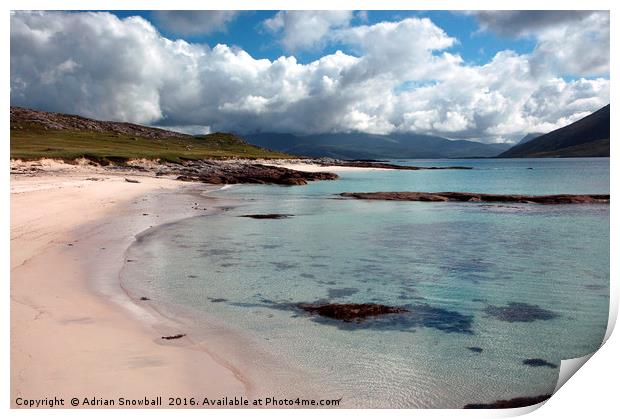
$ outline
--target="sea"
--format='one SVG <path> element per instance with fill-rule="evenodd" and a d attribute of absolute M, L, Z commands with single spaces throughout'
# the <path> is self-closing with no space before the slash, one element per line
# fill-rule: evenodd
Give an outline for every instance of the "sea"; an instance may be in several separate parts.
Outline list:
<path fill-rule="evenodd" d="M 610 189 L 610 162 L 608 158 L 525 159 L 389 160 L 394 164 L 418 166 L 469 166 L 472 170 L 372 170 L 339 172 L 339 180 L 312 182 L 304 186 L 232 185 L 207 195 L 216 210 L 145 231 L 127 251 L 131 260 L 121 271 L 121 283 L 133 297 L 148 296 L 148 304 L 179 324 L 179 329 L 244 376 L 253 397 L 340 399 L 340 407 L 433 408 L 460 408 L 470 404 L 552 393 L 556 385 L 561 360 L 591 354 L 601 345 L 608 323 L 610 272 L 610 208 L 607 204 L 561 205 L 370 201 L 341 198 L 340 192 L 410 191 L 437 192 L 457 191 L 502 194 L 608 194 Z M 298 303 L 374 303 L 405 308 L 409 311 L 350 323 L 316 316 L 299 309 Z M 255 219 L 241 216 L 274 213 L 291 215 L 281 219 Z"/>

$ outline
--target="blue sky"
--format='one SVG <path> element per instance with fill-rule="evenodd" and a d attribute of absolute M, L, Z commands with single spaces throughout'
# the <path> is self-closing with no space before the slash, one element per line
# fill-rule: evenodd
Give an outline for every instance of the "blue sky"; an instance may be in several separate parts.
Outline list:
<path fill-rule="evenodd" d="M 531 132 L 547 132 L 574 122 L 609 103 L 610 16 L 607 11 L 479 11 L 467 12 L 433 11 L 283 11 L 91 11 L 12 12 L 11 17 L 11 104 L 51 111 L 73 113 L 95 118 L 161 126 L 193 133 L 228 131 L 241 133 L 286 132 L 297 134 L 360 132 L 379 134 L 410 132 L 486 142 L 514 141 Z"/>
<path fill-rule="evenodd" d="M 535 48 L 536 40 L 532 37 L 523 37 L 516 39 L 499 36 L 490 31 L 481 31 L 475 17 L 461 12 L 441 11 L 419 11 L 405 10 L 403 11 L 365 11 L 366 19 L 355 17 L 354 23 L 370 25 L 384 21 L 399 21 L 408 17 L 428 17 L 448 34 L 460 41 L 451 50 L 461 55 L 466 62 L 480 64 L 489 61 L 497 52 L 508 49 L 520 53 L 529 53 Z M 142 11 L 123 10 L 110 12 L 122 18 L 130 16 L 140 16 L 148 20 L 168 39 L 184 39 L 191 42 L 202 43 L 213 46 L 219 43 L 238 46 L 248 52 L 255 58 L 265 58 L 274 60 L 283 55 L 292 55 L 278 44 L 278 37 L 264 28 L 262 22 L 274 16 L 278 11 L 244 11 L 223 30 L 208 34 L 184 36 L 173 33 L 160 26 L 151 11 Z M 351 54 L 356 54 L 345 44 L 329 44 L 322 47 L 310 50 L 296 51 L 294 55 L 300 63 L 307 63 L 338 50 Z"/>

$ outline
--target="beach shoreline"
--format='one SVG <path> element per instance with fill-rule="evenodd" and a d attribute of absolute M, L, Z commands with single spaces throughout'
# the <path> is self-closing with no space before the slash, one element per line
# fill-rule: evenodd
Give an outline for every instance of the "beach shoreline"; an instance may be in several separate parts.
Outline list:
<path fill-rule="evenodd" d="M 118 275 L 125 261 L 125 252 L 138 234 L 152 227 L 215 210 L 214 202 L 199 195 L 220 188 L 211 185 L 188 183 L 129 170 L 109 170 L 91 166 L 43 162 L 45 168 L 34 175 L 11 175 L 11 405 L 18 408 L 18 398 L 29 400 L 51 398 L 105 399 L 171 397 L 248 397 L 252 389 L 241 372 L 187 339 L 161 339 L 179 333 L 178 325 L 172 320 L 164 321 L 152 310 L 133 301 L 121 288 Z"/>
<path fill-rule="evenodd" d="M 102 166 L 85 159 L 69 162 L 53 159 L 11 160 L 11 407 L 23 407 L 23 400 L 65 399 L 65 407 L 71 398 L 85 399 L 154 398 L 169 395 L 182 398 L 223 397 L 257 397 L 279 388 L 281 394 L 315 396 L 325 392 L 307 383 L 302 390 L 295 383 L 307 373 L 274 357 L 250 340 L 215 319 L 204 325 L 208 330 L 205 334 L 180 312 L 170 315 L 158 303 L 125 287 L 121 275 L 130 260 L 128 254 L 132 244 L 151 231 L 188 218 L 212 215 L 235 204 L 209 193 L 232 185 L 180 180 L 175 172 L 161 173 L 166 163 L 136 159 L 122 166 Z M 228 159 L 222 164 L 263 164 L 307 173 L 388 170 L 364 167 L 322 166 L 313 160 L 301 159 L 295 162 Z M 239 344 L 247 350 L 235 350 Z M 270 375 L 270 368 L 279 372 Z"/>
<path fill-rule="evenodd" d="M 202 273 L 221 263 L 216 258 L 205 265 L 200 252 L 176 254 L 160 240 L 175 240 L 174 233 L 184 245 L 186 238 L 197 237 L 197 245 L 220 247 L 221 236 L 213 227 L 237 233 L 236 217 L 247 217 L 247 213 L 263 215 L 288 208 L 257 203 L 253 193 L 209 193 L 232 186 L 178 180 L 175 173 L 159 174 L 155 161 L 103 167 L 86 161 L 70 164 L 49 160 L 29 162 L 11 162 L 11 407 L 24 407 L 17 400 L 80 399 L 80 407 L 111 407 L 107 405 L 84 405 L 82 400 L 152 399 L 173 397 L 183 404 L 163 407 L 239 407 L 228 405 L 187 405 L 184 400 L 279 397 L 330 398 L 343 401 L 342 407 L 380 407 L 386 399 L 368 393 L 363 400 L 347 384 L 333 379 L 329 368 L 321 369 L 297 360 L 297 354 L 305 354 L 306 347 L 286 346 L 293 351 L 280 351 L 278 345 L 286 340 L 274 340 L 268 329 L 282 316 L 297 318 L 296 312 L 261 313 L 271 319 L 252 329 L 216 309 L 201 311 L 207 301 L 225 298 L 233 304 L 245 302 L 243 294 L 230 296 L 223 292 L 202 294 L 197 301 L 183 299 L 183 295 L 160 293 L 168 282 L 181 291 L 192 290 L 190 277 L 203 278 Z M 453 407 L 548 393 L 546 387 L 533 392 L 523 388 L 507 394 L 490 392 L 486 398 L 477 394 L 441 393 L 441 402 Z M 233 249 L 240 264 L 246 252 L 259 247 L 243 238 Z M 283 299 L 273 298 L 258 302 L 263 312 L 289 301 L 287 296 Z M 151 271 L 145 268 L 158 265 L 159 261 L 178 261 L 173 270 Z M 425 375 L 394 375 L 429 388 Z M 334 331 L 325 327 L 307 343 L 319 346 L 323 336 Z M 424 339 L 432 325 L 416 324 L 416 338 Z M 215 290 L 219 276 L 203 276 Z M 412 405 L 407 397 L 403 407 L 435 407 L 430 404 Z M 289 302 L 315 300 L 297 296 Z M 348 351 L 339 364 L 349 365 Z M 345 168 L 341 170 L 373 170 L 373 168 Z M 304 326 L 316 327 L 316 323 L 303 321 Z M 297 323 L 292 331 L 305 330 Z M 249 330 L 260 330 L 260 334 L 244 333 Z M 207 230 L 195 228 L 206 222 Z M 243 274 L 238 279 L 252 281 Z M 466 350 L 472 342 L 462 342 Z"/>

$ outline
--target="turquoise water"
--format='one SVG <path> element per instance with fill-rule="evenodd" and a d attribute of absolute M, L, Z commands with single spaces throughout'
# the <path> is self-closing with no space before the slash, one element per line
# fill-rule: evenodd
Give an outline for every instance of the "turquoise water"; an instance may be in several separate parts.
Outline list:
<path fill-rule="evenodd" d="M 606 330 L 609 298 L 609 205 L 578 205 L 556 206 L 364 201 L 341 199 L 335 194 L 347 191 L 458 191 L 536 194 L 569 193 L 609 193 L 609 159 L 483 160 L 412 160 L 392 162 L 422 166 L 469 165 L 475 170 L 341 172 L 339 181 L 316 182 L 302 187 L 236 186 L 211 194 L 226 203 L 219 213 L 189 219 L 148 231 L 128 252 L 135 263 L 127 264 L 122 274 L 123 283 L 135 295 L 148 295 L 154 305 L 169 316 L 182 318 L 195 336 L 204 333 L 204 343 L 227 348 L 222 357 L 260 383 L 276 394 L 303 396 L 310 388 L 321 397 L 342 397 L 344 407 L 461 407 L 465 404 L 549 393 L 554 389 L 559 369 L 552 366 L 525 366 L 525 359 L 542 359 L 551 364 L 590 353 L 599 346 Z M 295 309 L 295 303 L 317 301 L 375 303 L 406 307 L 411 312 L 358 323 L 344 323 L 312 317 Z M 241 218 L 239 214 L 283 213 L 295 215 L 288 219 L 264 220 Z"/>

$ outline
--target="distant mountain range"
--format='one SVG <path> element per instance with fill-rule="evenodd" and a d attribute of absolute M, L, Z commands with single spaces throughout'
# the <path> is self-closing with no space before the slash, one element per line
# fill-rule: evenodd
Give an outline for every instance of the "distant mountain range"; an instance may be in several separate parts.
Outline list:
<path fill-rule="evenodd" d="M 279 133 L 267 133 L 244 135 L 244 140 L 235 135 L 223 133 L 195 136 L 133 124 L 94 120 L 78 116 L 11 107 L 11 158 L 61 157 L 86 155 L 129 158 L 155 156 L 173 161 L 197 158 L 233 156 L 260 157 L 288 157 L 292 155 L 311 157 L 328 157 L 342 159 L 466 158 L 482 157 L 608 157 L 610 153 L 610 104 L 594 113 L 567 126 L 546 134 L 529 133 L 510 149 L 510 144 L 489 144 L 465 140 L 451 140 L 436 136 L 416 134 L 401 134 L 379 135 L 359 133 L 323 134 L 302 136 Z M 273 151 L 260 149 L 253 146 L 265 148 Z"/>
<path fill-rule="evenodd" d="M 608 157 L 610 153 L 609 139 L 610 125 L 610 104 L 586 117 L 567 126 L 546 134 L 542 133 L 527 133 L 513 148 L 508 144 L 488 144 L 467 140 L 451 140 L 436 136 L 416 134 L 400 134 L 378 135 L 359 133 L 346 133 L 307 135 L 302 136 L 285 133 L 266 133 L 243 135 L 244 139 L 252 144 L 269 149 L 296 155 L 312 157 L 327 157 L 343 159 L 386 159 L 431 158 L 513 157 Z"/>
<path fill-rule="evenodd" d="M 546 134 L 538 136 L 530 141 L 520 143 L 499 155 L 499 157 L 508 157 L 512 158 L 525 157 L 610 157 L 610 104 L 599 110 L 569 125 Z"/>
<path fill-rule="evenodd" d="M 278 133 L 263 133 L 242 136 L 247 142 L 262 147 L 291 154 L 312 157 L 327 157 L 343 159 L 395 159 L 418 158 L 457 158 L 480 157 L 494 157 L 510 148 L 510 144 L 486 144 L 473 141 L 461 140 L 450 140 L 442 137 L 416 134 L 401 134 L 379 135 L 356 133 L 323 134 L 302 136 Z"/>

